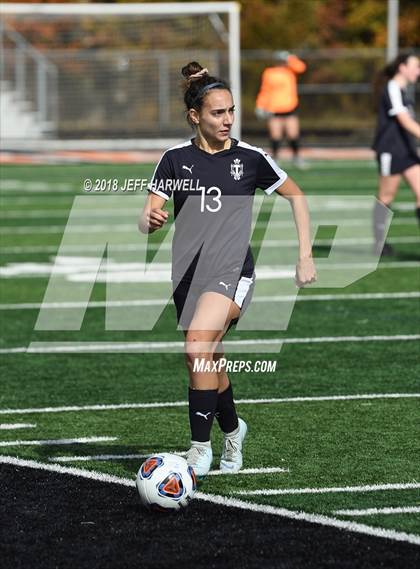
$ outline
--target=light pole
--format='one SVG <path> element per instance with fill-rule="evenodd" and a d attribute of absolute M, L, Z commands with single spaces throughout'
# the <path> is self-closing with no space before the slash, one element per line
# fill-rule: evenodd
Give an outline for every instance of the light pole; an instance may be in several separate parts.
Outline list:
<path fill-rule="evenodd" d="M 388 62 L 394 59 L 398 54 L 398 30 L 399 8 L 399 0 L 388 0 L 387 27 L 387 51 L 386 58 Z"/>

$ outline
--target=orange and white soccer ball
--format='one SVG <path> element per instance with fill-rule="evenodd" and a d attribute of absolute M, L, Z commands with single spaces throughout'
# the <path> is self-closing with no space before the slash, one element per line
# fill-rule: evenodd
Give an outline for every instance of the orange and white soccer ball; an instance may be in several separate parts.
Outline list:
<path fill-rule="evenodd" d="M 170 453 L 161 453 L 149 457 L 141 466 L 138 472 L 136 480 L 136 484 L 142 504 L 151 509 L 164 510 L 178 510 L 187 506 L 189 502 L 194 496 L 196 489 L 196 478 L 193 469 L 189 466 L 184 458 Z"/>

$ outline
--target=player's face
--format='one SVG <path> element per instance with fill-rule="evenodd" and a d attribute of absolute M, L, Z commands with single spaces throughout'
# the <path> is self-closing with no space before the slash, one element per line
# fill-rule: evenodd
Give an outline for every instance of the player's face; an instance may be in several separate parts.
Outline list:
<path fill-rule="evenodd" d="M 418 57 L 414 56 L 410 56 L 405 64 L 403 64 L 399 67 L 401 72 L 408 82 L 412 83 L 416 82 L 420 75 L 420 61 Z"/>
<path fill-rule="evenodd" d="M 207 94 L 204 100 L 202 108 L 198 116 L 200 131 L 205 138 L 210 141 L 224 142 L 230 137 L 230 133 L 234 120 L 234 106 L 232 96 L 228 90 L 223 89 L 214 89 Z"/>

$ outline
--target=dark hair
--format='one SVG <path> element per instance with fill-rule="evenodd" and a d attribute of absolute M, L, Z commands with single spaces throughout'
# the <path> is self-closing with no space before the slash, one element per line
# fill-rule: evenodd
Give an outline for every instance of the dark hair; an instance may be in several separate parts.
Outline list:
<path fill-rule="evenodd" d="M 194 61 L 184 66 L 181 71 L 184 78 L 182 85 L 184 92 L 184 101 L 187 111 L 192 108 L 196 109 L 198 112 L 202 108 L 205 95 L 212 89 L 225 89 L 231 92 L 229 84 L 225 81 L 205 73 L 198 77 L 190 77 L 204 69 L 198 62 Z M 194 126 L 188 114 L 187 119 L 190 125 Z"/>
<path fill-rule="evenodd" d="M 406 64 L 409 58 L 414 54 L 409 53 L 407 54 L 401 54 L 399 55 L 385 66 L 382 72 L 387 79 L 392 79 L 396 75 L 401 64 Z"/>
<path fill-rule="evenodd" d="M 380 71 L 376 76 L 373 83 L 374 105 L 376 111 L 382 92 L 387 81 L 390 80 L 398 73 L 399 67 L 402 64 L 406 64 L 409 58 L 415 54 L 412 53 L 408 53 L 404 54 L 400 54 L 385 66 Z"/>

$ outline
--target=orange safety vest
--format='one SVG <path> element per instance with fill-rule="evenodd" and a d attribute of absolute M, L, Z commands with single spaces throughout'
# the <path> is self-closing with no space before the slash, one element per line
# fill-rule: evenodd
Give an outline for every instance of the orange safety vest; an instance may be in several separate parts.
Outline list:
<path fill-rule="evenodd" d="M 303 73 L 306 69 L 306 64 L 296 56 L 292 55 L 288 57 L 287 65 L 282 65 L 266 68 L 263 73 L 260 89 L 256 101 L 256 107 L 272 113 L 284 113 L 291 112 L 297 108 L 298 104 L 297 83 L 296 74 Z"/>

